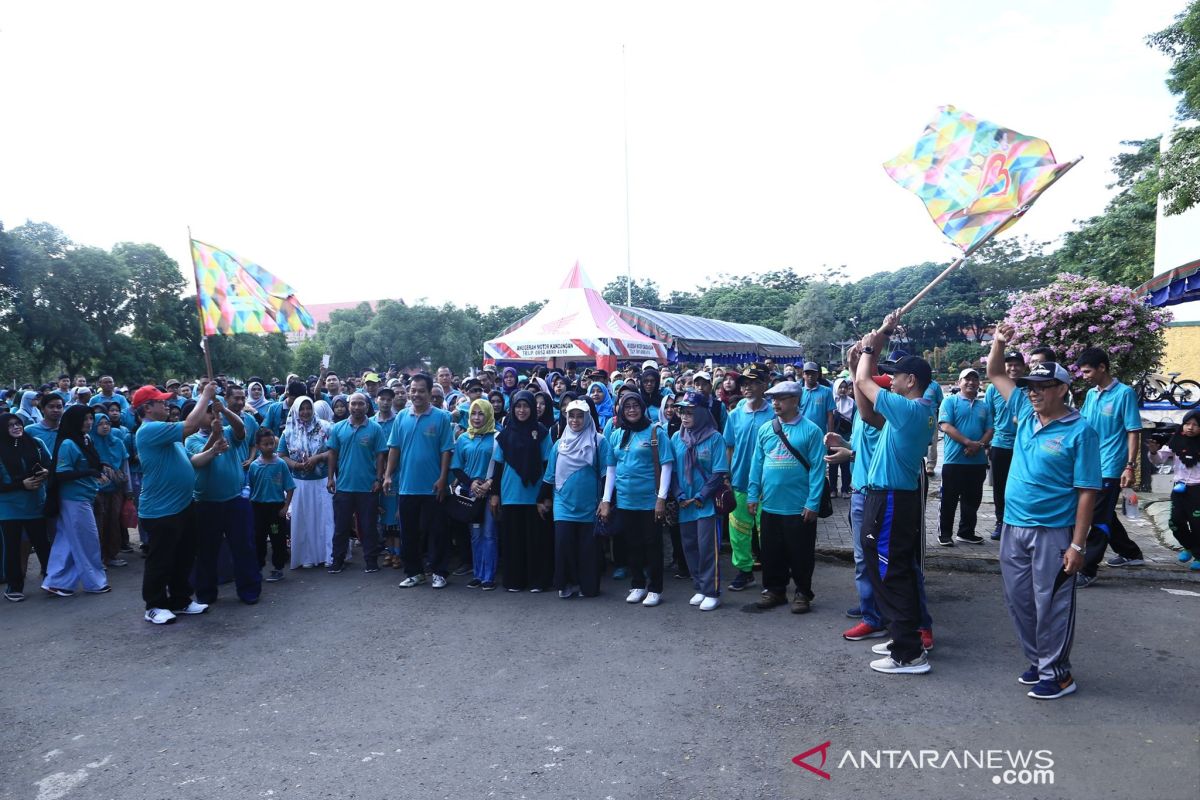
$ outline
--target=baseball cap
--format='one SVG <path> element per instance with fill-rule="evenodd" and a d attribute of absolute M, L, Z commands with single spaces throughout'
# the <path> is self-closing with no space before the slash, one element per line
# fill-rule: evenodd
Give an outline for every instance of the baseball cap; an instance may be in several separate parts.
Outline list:
<path fill-rule="evenodd" d="M 165 384 L 165 388 L 169 389 L 173 386 L 179 387 L 181 381 L 172 378 L 167 380 Z"/>
<path fill-rule="evenodd" d="M 1054 362 L 1043 362 L 1032 367 L 1029 374 L 1020 378 L 1016 382 L 1018 386 L 1024 387 L 1049 383 L 1056 381 L 1063 384 L 1070 384 L 1072 379 L 1068 371 L 1062 366 Z"/>
<path fill-rule="evenodd" d="M 566 410 L 568 412 L 576 410 L 581 411 L 587 414 L 591 414 L 591 408 L 587 402 L 577 398 L 569 403 Z"/>
<path fill-rule="evenodd" d="M 879 368 L 882 373 L 891 375 L 900 374 L 910 374 L 917 378 L 919 383 L 927 384 L 932 381 L 932 368 L 925 359 L 915 356 L 906 356 L 897 360 L 880 364 Z"/>
<path fill-rule="evenodd" d="M 977 378 L 981 377 L 977 369 L 968 367 L 961 370 L 957 378 L 960 380 L 970 375 L 974 375 Z"/>
<path fill-rule="evenodd" d="M 487 364 L 483 366 L 482 371 L 494 374 L 498 371 L 494 364 Z"/>
<path fill-rule="evenodd" d="M 712 378 L 709 372 L 705 371 L 698 371 L 693 376 L 693 380 L 703 380 L 709 383 L 712 383 Z"/>
<path fill-rule="evenodd" d="M 877 385 L 881 388 L 888 389 L 892 389 L 892 376 L 888 374 L 882 374 L 880 375 L 876 375 L 872 378 Z"/>
<path fill-rule="evenodd" d="M 820 373 L 820 367 L 816 362 L 808 361 L 803 364 L 802 371 L 807 372 L 815 372 Z"/>
<path fill-rule="evenodd" d="M 764 393 L 766 397 L 785 396 L 802 396 L 804 389 L 803 383 L 794 381 L 783 381 L 770 388 Z"/>
<path fill-rule="evenodd" d="M 132 404 L 135 408 L 147 403 L 157 401 L 165 401 L 173 399 L 173 395 L 169 393 L 159 391 L 154 385 L 147 385 L 141 387 L 135 391 L 132 400 Z"/>
<path fill-rule="evenodd" d="M 642 370 L 651 369 L 658 370 L 658 363 L 653 360 L 647 360 L 642 363 L 641 368 Z"/>
<path fill-rule="evenodd" d="M 388 396 L 394 398 L 396 394 L 395 389 L 390 386 L 385 386 L 380 388 L 377 392 L 377 396 Z"/>
<path fill-rule="evenodd" d="M 379 383 L 381 379 L 377 372 L 366 372 L 362 377 L 363 382 L 372 382 Z"/>
<path fill-rule="evenodd" d="M 676 406 L 681 408 L 686 407 L 694 407 L 707 405 L 705 396 L 701 393 L 693 390 L 685 393 L 683 397 L 676 402 Z"/>
<path fill-rule="evenodd" d="M 1024 363 L 1025 361 L 1023 354 L 1018 351 L 1009 351 L 1005 353 L 1004 361 L 1006 362 L 1014 360 Z"/>
<path fill-rule="evenodd" d="M 470 378 L 462 383 L 462 390 L 465 392 L 474 389 L 482 389 L 482 382 L 477 378 Z"/>

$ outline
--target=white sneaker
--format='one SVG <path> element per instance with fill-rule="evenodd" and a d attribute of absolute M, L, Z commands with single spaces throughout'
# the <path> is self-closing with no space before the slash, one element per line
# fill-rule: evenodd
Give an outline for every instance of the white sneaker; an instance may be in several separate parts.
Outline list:
<path fill-rule="evenodd" d="M 425 582 L 425 574 L 416 574 L 418 575 L 408 576 L 398 584 L 400 588 L 411 588 Z"/>
<path fill-rule="evenodd" d="M 895 674 L 922 674 L 930 672 L 931 666 L 927 655 L 923 652 L 919 658 L 905 664 L 900 663 L 890 656 L 870 662 L 870 668 L 880 673 Z"/>
<path fill-rule="evenodd" d="M 180 610 L 174 613 L 182 615 L 197 615 L 205 613 L 209 609 L 210 605 L 199 603 L 193 600 L 189 604 L 186 608 Z"/>
<path fill-rule="evenodd" d="M 177 617 L 169 610 L 158 608 L 153 608 L 146 611 L 144 615 L 144 619 L 152 624 L 161 625 L 174 623 Z"/>
<path fill-rule="evenodd" d="M 719 607 L 721 603 L 719 597 L 715 597 L 705 596 L 699 606 L 701 611 L 710 611 Z"/>
<path fill-rule="evenodd" d="M 651 607 L 659 605 L 661 601 L 661 593 L 649 592 L 641 604 L 646 607 Z"/>
<path fill-rule="evenodd" d="M 627 595 L 626 602 L 633 604 L 642 602 L 647 596 L 647 590 L 635 588 L 630 590 L 629 594 Z"/>
<path fill-rule="evenodd" d="M 437 589 L 444 588 L 447 584 L 446 580 L 442 575 L 433 574 L 431 581 L 432 588 Z"/>
<path fill-rule="evenodd" d="M 696 593 L 689 599 L 689 604 L 693 606 L 698 606 L 704 601 L 705 597 L 702 593 Z"/>
<path fill-rule="evenodd" d="M 893 642 L 893 640 L 889 639 L 885 642 L 877 644 L 871 647 L 871 652 L 880 655 L 890 655 Z"/>

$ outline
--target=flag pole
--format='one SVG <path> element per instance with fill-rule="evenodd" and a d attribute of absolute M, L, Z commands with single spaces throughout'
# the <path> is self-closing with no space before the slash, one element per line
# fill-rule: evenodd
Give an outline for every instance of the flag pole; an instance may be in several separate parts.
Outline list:
<path fill-rule="evenodd" d="M 200 344 L 204 357 L 208 378 L 211 383 L 214 374 L 208 344 L 208 337 L 205 331 L 204 320 L 200 297 L 199 280 L 199 266 L 196 260 L 196 253 L 193 243 L 192 235 L 189 224 L 188 228 L 189 244 L 189 250 L 193 264 L 193 275 L 196 292 L 196 302 L 201 335 Z"/>
<path fill-rule="evenodd" d="M 910 311 L 941 282 L 964 263 L 974 253 L 1013 220 L 1022 216 L 1032 207 L 1032 200 L 1010 213 L 1001 224 L 996 226 L 962 255 L 945 269 L 901 308 L 897 316 L 902 316 Z M 1043 189 L 1038 195 L 1039 197 L 1072 168 L 1084 159 L 1080 157 L 1067 163 Z"/>

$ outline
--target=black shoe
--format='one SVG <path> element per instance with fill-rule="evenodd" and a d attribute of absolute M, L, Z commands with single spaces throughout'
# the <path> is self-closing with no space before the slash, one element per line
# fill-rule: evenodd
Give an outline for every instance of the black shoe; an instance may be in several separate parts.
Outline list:
<path fill-rule="evenodd" d="M 482 581 L 476 577 L 466 584 L 466 588 L 478 588 L 482 585 Z"/>
<path fill-rule="evenodd" d="M 983 544 L 985 540 L 980 536 L 976 534 L 963 535 L 959 534 L 953 538 L 957 541 L 969 544 Z"/>
<path fill-rule="evenodd" d="M 337 574 L 341 573 L 344 569 L 344 562 L 335 561 L 328 566 L 326 570 L 328 574 Z"/>
<path fill-rule="evenodd" d="M 846 614 L 847 618 L 857 619 L 861 619 L 863 615 L 861 608 L 856 606 L 852 608 L 847 609 Z"/>
<path fill-rule="evenodd" d="M 754 585 L 756 582 L 753 572 L 739 572 L 736 578 L 729 584 L 728 589 L 731 591 L 742 591 L 748 587 Z"/>
<path fill-rule="evenodd" d="M 947 547 L 953 547 L 954 545 L 953 541 L 949 538 L 945 538 L 939 537 L 937 542 L 940 546 Z"/>
<path fill-rule="evenodd" d="M 473 566 L 469 564 L 462 564 L 451 573 L 454 576 L 463 576 L 469 574 L 473 571 Z"/>
<path fill-rule="evenodd" d="M 377 562 L 370 562 L 365 565 L 363 570 L 365 574 L 370 574 L 375 573 L 380 571 L 380 568 Z"/>

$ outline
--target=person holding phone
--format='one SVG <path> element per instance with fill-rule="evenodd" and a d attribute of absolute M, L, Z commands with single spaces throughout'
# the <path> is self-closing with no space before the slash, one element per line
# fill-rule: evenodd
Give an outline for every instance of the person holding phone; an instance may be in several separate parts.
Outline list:
<path fill-rule="evenodd" d="M 51 463 L 50 453 L 41 441 L 25 433 L 23 420 L 14 413 L 0 414 L 0 529 L 3 535 L 4 569 L 7 585 L 4 597 L 11 602 L 23 602 L 26 564 L 21 555 L 21 538 L 23 533 L 28 538 L 44 571 L 49 564 L 50 548 L 44 516 L 47 480 Z"/>

